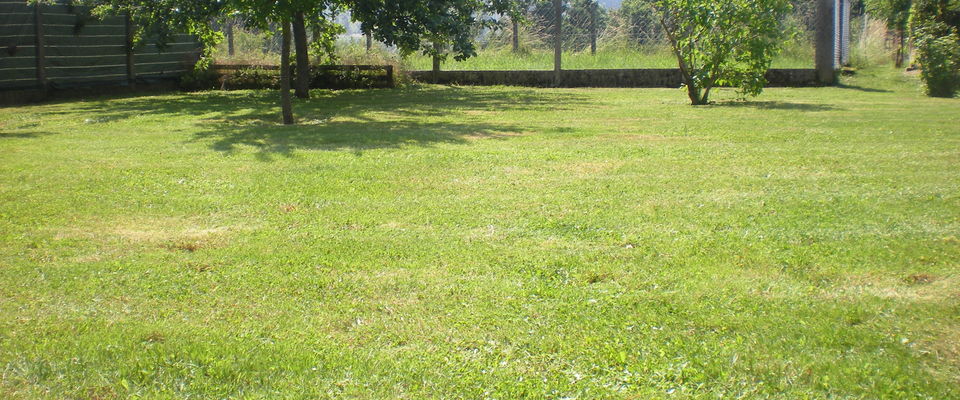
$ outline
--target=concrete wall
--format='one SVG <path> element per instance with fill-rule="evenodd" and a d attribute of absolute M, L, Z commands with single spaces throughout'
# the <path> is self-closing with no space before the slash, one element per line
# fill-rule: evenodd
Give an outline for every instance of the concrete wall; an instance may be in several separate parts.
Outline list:
<path fill-rule="evenodd" d="M 418 81 L 428 83 L 468 85 L 501 85 L 543 87 L 623 87 L 627 88 L 652 87 L 662 87 L 673 88 L 681 86 L 681 76 L 678 69 L 600 69 L 596 70 L 561 70 L 561 81 L 559 85 L 555 84 L 555 72 L 542 70 L 486 71 L 414 71 L 410 72 L 412 78 Z M 768 86 L 800 87 L 807 86 L 820 86 L 815 69 L 774 69 L 767 72 Z"/>

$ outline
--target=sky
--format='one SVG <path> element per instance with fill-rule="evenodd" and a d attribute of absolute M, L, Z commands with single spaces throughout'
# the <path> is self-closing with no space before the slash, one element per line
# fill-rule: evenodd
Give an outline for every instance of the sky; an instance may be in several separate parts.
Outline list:
<path fill-rule="evenodd" d="M 604 6 L 609 9 L 618 8 L 623 0 L 599 0 L 600 3 Z"/>

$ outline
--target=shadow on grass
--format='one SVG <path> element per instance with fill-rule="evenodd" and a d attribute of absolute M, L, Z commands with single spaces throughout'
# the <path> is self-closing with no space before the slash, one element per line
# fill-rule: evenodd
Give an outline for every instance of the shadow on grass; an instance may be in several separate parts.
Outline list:
<path fill-rule="evenodd" d="M 799 111 L 804 112 L 837 110 L 838 108 L 834 106 L 826 104 L 795 103 L 776 101 L 731 101 L 727 102 L 720 102 L 713 104 L 713 106 L 739 108 L 753 108 L 763 110 L 776 110 Z"/>
<path fill-rule="evenodd" d="M 0 131 L 0 140 L 5 138 L 9 139 L 22 138 L 35 138 L 52 135 L 55 133 L 49 132 L 38 132 L 34 131 L 30 132 L 22 132 L 12 133 Z"/>
<path fill-rule="evenodd" d="M 837 88 L 854 90 L 871 93 L 893 93 L 892 90 L 873 88 L 862 87 L 862 86 L 843 84 L 841 83 L 836 85 Z"/>
<path fill-rule="evenodd" d="M 411 145 L 426 146 L 441 143 L 465 143 L 474 138 L 501 138 L 525 132 L 529 127 L 497 119 L 495 112 L 509 110 L 551 110 L 583 107 L 587 102 L 586 98 L 566 93 L 547 93 L 530 89 L 505 91 L 466 90 L 454 86 L 385 90 L 315 91 L 311 99 L 294 101 L 294 111 L 299 124 L 285 127 L 279 123 L 279 93 L 272 91 L 205 92 L 180 95 L 106 99 L 86 103 L 62 112 L 66 114 L 89 113 L 104 121 L 116 121 L 145 115 L 200 115 L 193 141 L 208 142 L 213 150 L 228 153 L 245 146 L 256 148 L 261 159 L 268 160 L 274 155 L 290 156 L 295 150 L 328 150 L 349 149 L 360 155 L 363 150 Z"/>

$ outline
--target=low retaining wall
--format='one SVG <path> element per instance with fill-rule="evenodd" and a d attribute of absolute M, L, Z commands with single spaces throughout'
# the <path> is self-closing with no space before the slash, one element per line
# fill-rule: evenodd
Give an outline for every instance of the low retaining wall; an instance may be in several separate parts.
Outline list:
<path fill-rule="evenodd" d="M 593 70 L 561 70 L 561 81 L 559 85 L 555 83 L 554 71 L 536 70 L 488 71 L 410 71 L 411 77 L 419 82 L 442 84 L 471 85 L 501 85 L 543 87 L 610 87 L 633 88 L 655 88 L 660 87 L 673 88 L 680 87 L 682 79 L 679 69 L 597 69 Z M 768 86 L 793 87 L 820 86 L 815 69 L 770 69 L 767 74 Z"/>

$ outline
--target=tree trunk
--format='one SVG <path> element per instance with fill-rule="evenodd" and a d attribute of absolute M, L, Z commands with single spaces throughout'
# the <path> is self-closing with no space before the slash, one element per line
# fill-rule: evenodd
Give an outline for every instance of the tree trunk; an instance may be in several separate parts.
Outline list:
<path fill-rule="evenodd" d="M 713 86 L 712 87 L 712 83 L 711 86 L 706 86 L 708 87 L 704 88 L 701 96 L 700 104 L 697 105 L 705 105 L 709 104 L 709 95 L 711 90 Z"/>
<path fill-rule="evenodd" d="M 303 12 L 296 12 L 293 23 L 293 33 L 296 52 L 296 66 L 297 76 L 295 90 L 295 94 L 298 98 L 307 99 L 310 97 L 309 91 L 310 83 L 310 68 L 306 29 L 304 16 Z"/>
<path fill-rule="evenodd" d="M 365 33 L 366 43 L 366 53 L 370 53 L 372 49 L 373 40 L 372 39 L 372 35 L 370 32 L 366 32 L 368 33 Z"/>
<path fill-rule="evenodd" d="M 693 106 L 705 105 L 709 104 L 709 95 L 714 83 L 708 83 L 701 85 L 695 85 L 691 75 L 685 72 L 686 68 L 685 64 L 681 64 L 682 78 L 683 82 L 686 87 L 690 101 Z"/>
<path fill-rule="evenodd" d="M 295 123 L 293 115 L 290 92 L 291 83 L 290 68 L 291 36 L 289 21 L 283 21 L 281 30 L 282 32 L 281 57 L 280 74 L 281 98 L 282 117 L 284 125 L 290 125 Z"/>
<path fill-rule="evenodd" d="M 897 50 L 895 57 L 895 67 L 899 69 L 903 67 L 904 59 L 904 54 L 905 30 L 899 28 L 896 33 L 898 45 Z"/>
<path fill-rule="evenodd" d="M 434 42 L 433 46 L 435 54 L 433 56 L 433 61 L 432 70 L 434 74 L 440 73 L 441 65 L 440 53 L 442 50 L 442 45 L 438 42 Z"/>
<path fill-rule="evenodd" d="M 691 101 L 691 105 L 702 105 L 704 104 L 700 94 L 700 89 L 693 85 L 687 83 L 688 96 Z"/>
<path fill-rule="evenodd" d="M 134 27 L 129 13 L 126 13 L 125 18 L 125 37 L 126 41 L 125 46 L 125 55 L 126 73 L 128 85 L 131 89 L 136 87 L 134 39 Z"/>

